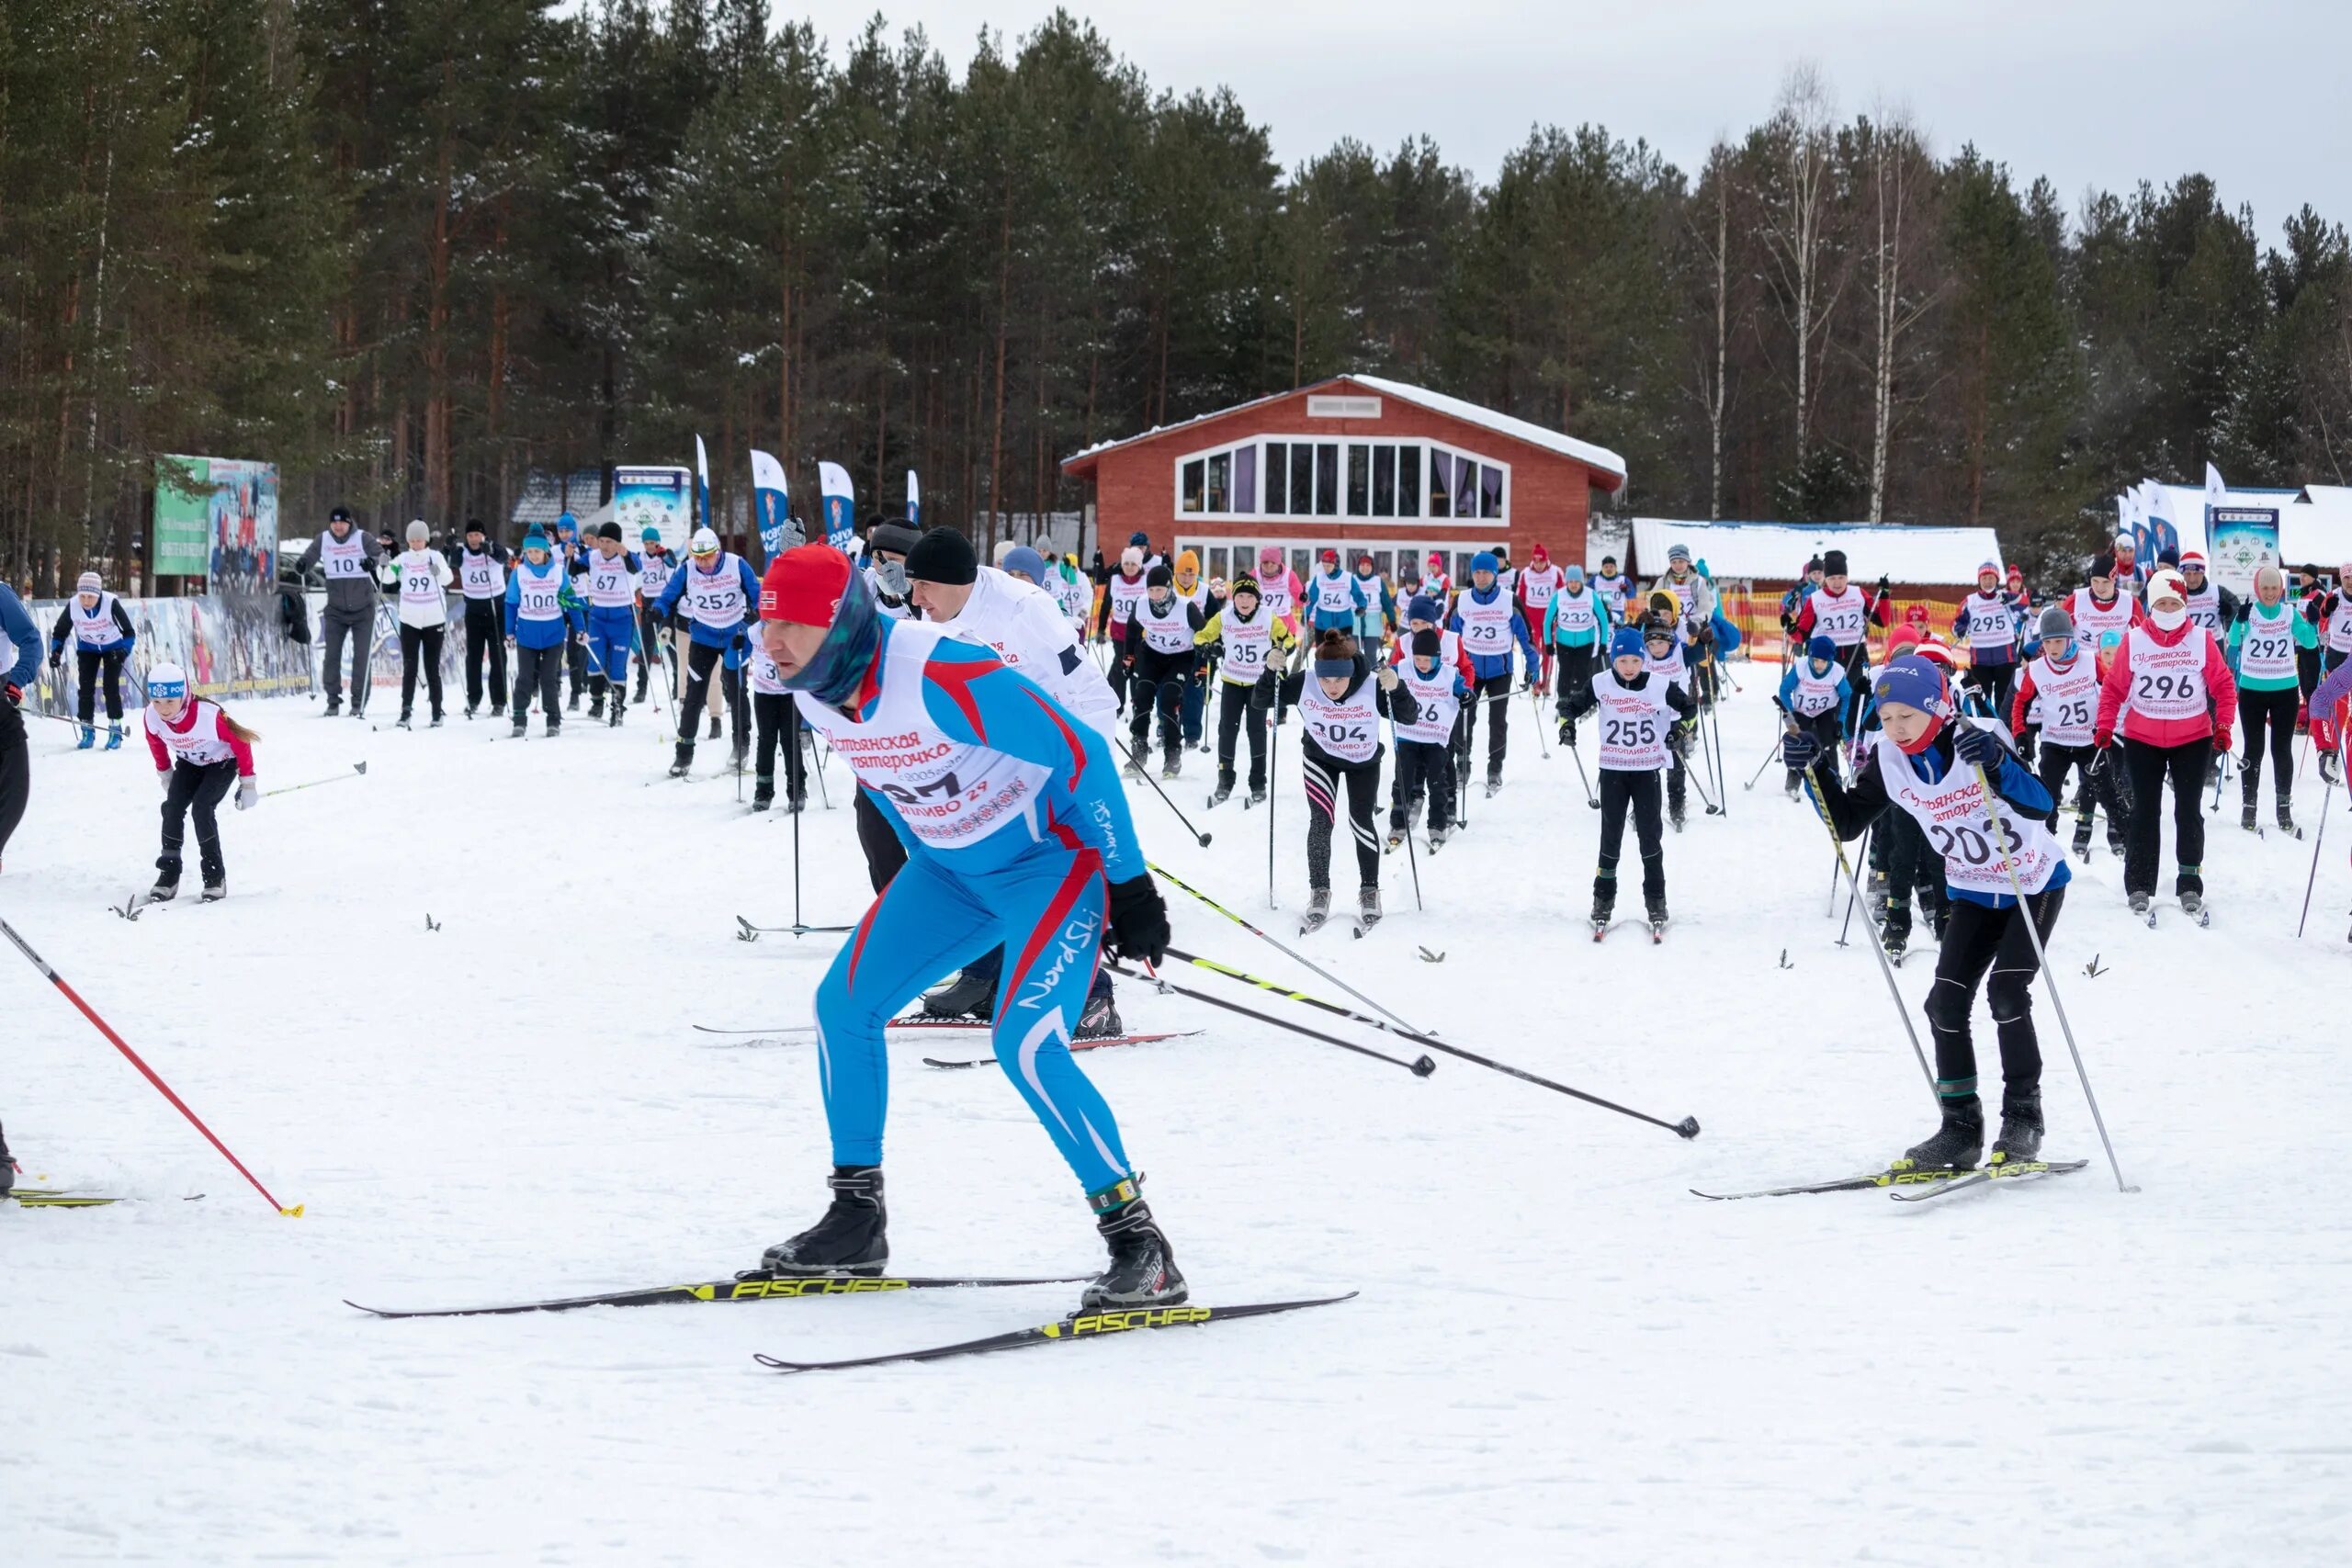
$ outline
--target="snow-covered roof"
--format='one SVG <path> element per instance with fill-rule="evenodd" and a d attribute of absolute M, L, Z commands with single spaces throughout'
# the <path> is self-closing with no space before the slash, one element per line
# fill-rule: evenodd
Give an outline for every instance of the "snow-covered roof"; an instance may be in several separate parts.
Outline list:
<path fill-rule="evenodd" d="M 2352 486 L 2313 484 L 2305 486 L 2300 493 L 2305 502 L 2314 504 L 2337 507 L 2352 507 Z"/>
<path fill-rule="evenodd" d="M 1593 469 L 1613 476 L 1621 484 L 1628 475 L 1624 459 L 1616 453 L 1521 419 L 1496 412 L 1454 397 L 1382 378 L 1352 374 L 1344 378 L 1385 396 L 1391 396 L 1439 414 L 1462 421 L 1574 459 Z"/>
<path fill-rule="evenodd" d="M 2330 572 L 2352 559 L 2352 487 L 2310 486 L 2301 491 L 2232 488 L 2224 491 L 2224 506 L 2275 509 L 2279 513 L 2279 556 L 2289 565 L 2314 564 Z M 2210 549 L 2205 525 L 2205 492 L 2199 487 L 2157 484 L 2154 513 L 2174 525 L 2182 548 Z"/>
<path fill-rule="evenodd" d="M 1063 459 L 1064 469 L 1089 463 L 1113 449 L 1172 434 L 1276 400 L 1345 382 L 1577 460 L 1606 481 L 1598 487 L 1613 492 L 1628 477 L 1624 458 L 1611 451 L 1529 422 L 1452 396 L 1382 378 L 1351 374 L 1309 387 L 1261 398 L 1133 435 L 1096 443 Z"/>
<path fill-rule="evenodd" d="M 1995 530 L 1988 526 L 1684 521 L 1637 517 L 1633 520 L 1633 569 L 1645 578 L 1666 570 L 1668 548 L 1683 543 L 1714 579 L 1791 581 L 1802 576 L 1807 560 L 1832 547 L 1845 551 L 1853 576 L 1873 581 L 1882 574 L 1901 584 L 1967 586 L 1974 584 L 1981 562 L 2004 559 Z"/>

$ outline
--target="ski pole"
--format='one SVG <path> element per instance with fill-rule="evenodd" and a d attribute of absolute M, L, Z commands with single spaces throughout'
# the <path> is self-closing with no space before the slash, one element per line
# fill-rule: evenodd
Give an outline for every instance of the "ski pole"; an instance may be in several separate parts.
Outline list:
<path fill-rule="evenodd" d="M 1942 1098 L 1937 1093 L 1934 1074 L 1924 1051 L 1883 944 L 1875 942 L 1871 944 L 1910 1044 L 1940 1116 Z M 1810 784 L 1807 793 L 1833 841 L 1839 867 L 1859 898 L 1859 879 L 1825 803 L 1816 760 L 1804 769 Z"/>
<path fill-rule="evenodd" d="M 1386 1033 L 1394 1034 L 1429 1049 L 1440 1051 L 1504 1074 L 1672 1132 L 1685 1139 L 1696 1138 L 1701 1129 L 1695 1118 L 1687 1116 L 1678 1122 L 1668 1122 L 1419 1032 L 1382 1021 L 1185 952 L 1170 946 L 1167 955 Z M 1269 1019 L 1283 1027 L 1297 1027 Z"/>
<path fill-rule="evenodd" d="M 1600 804 L 1592 790 L 1589 780 L 1581 761 L 1580 753 L 1572 739 L 1567 747 L 1579 776 L 1580 784 L 1587 795 L 1589 807 L 1594 809 L 1600 809 Z"/>
<path fill-rule="evenodd" d="M 2316 868 L 2328 813 L 2335 789 L 2331 782 L 2323 796 L 2323 807 L 2314 837 L 2313 851 L 2310 870 L 2307 875 L 2306 893 L 2298 924 L 2297 939 L 2300 940 L 2304 931 L 2315 882 Z"/>
<path fill-rule="evenodd" d="M 1544 732 L 1544 716 L 1540 696 L 1534 685 L 1531 684 L 1528 688 L 1532 710 L 1534 716 L 1534 728 L 1538 737 L 1539 750 L 1542 759 L 1548 761 L 1550 754 L 1548 743 Z"/>
<path fill-rule="evenodd" d="M 1779 752 L 1778 745 L 1774 745 L 1769 749 L 1761 763 L 1744 787 L 1752 791 L 1762 773 Z"/>
<path fill-rule="evenodd" d="M 1147 862 L 1148 870 L 1274 948 L 1391 1021 L 1396 1027 L 1409 1031 L 1411 1027 L 1396 1015 L 1350 985 L 1343 979 L 1310 960 L 1158 864 Z"/>
<path fill-rule="evenodd" d="M 1267 861 L 1269 909 L 1278 909 L 1275 877 L 1275 838 L 1274 820 L 1276 798 L 1279 793 L 1279 722 L 1270 718 L 1268 740 L 1268 786 L 1267 798 L 1268 844 Z"/>
<path fill-rule="evenodd" d="M 1857 894 L 1849 893 L 1849 905 L 1837 944 L 1841 947 L 1849 945 L 1847 939 L 1851 919 L 1858 900 Z M 1874 823 L 1871 828 L 1866 828 L 1859 844 L 1856 857 L 1859 862 L 1867 862 L 1871 834 L 1874 828 Z M 1835 879 L 1833 874 L 1832 899 L 1834 904 Z M 1866 924 L 1870 923 L 1866 916 Z"/>
<path fill-rule="evenodd" d="M 1971 764 L 1984 796 L 1987 818 L 1994 822 L 2002 845 L 2002 863 L 2018 902 L 2018 912 L 2023 919 L 2078 1077 L 2120 1190 L 2130 1194 L 2140 1190 L 2124 1179 L 2062 1001 L 2040 930 L 2040 923 L 2023 888 L 2009 844 L 2023 841 L 1995 804 L 1999 800 L 1982 765 Z"/>
<path fill-rule="evenodd" d="M 1415 893 L 1417 912 L 1425 912 L 1418 873 L 1417 857 L 1415 853 L 1413 826 L 1408 809 L 1403 833 Z M 1401 785 L 1403 767 L 1401 743 L 1396 732 L 1393 713 L 1390 718 L 1392 757 L 1396 759 L 1396 770 L 1395 784 Z M 1405 805 L 1400 792 L 1395 804 L 1401 808 Z"/>
<path fill-rule="evenodd" d="M 1145 766 L 1136 759 L 1136 754 L 1114 735 L 1114 743 L 1135 770 L 1136 776 L 1143 779 L 1162 800 L 1200 846 L 1204 847 L 1210 844 L 1213 835 L 1195 829 Z"/>
<path fill-rule="evenodd" d="M 153 1070 L 4 919 L 0 917 L 0 932 L 56 987 L 237 1170 L 282 1216 L 301 1217 L 303 1206 L 285 1207 L 268 1190 Z"/>
<path fill-rule="evenodd" d="M 1711 669 L 1717 672 L 1717 678 L 1710 682 L 1710 702 L 1708 707 L 1708 721 L 1711 732 L 1716 792 L 1723 799 L 1724 814 L 1727 816 L 1729 797 L 1724 770 L 1724 756 L 1719 724 L 1719 707 L 1723 694 L 1720 688 L 1720 674 L 1724 666 L 1719 659 L 1711 661 Z"/>
<path fill-rule="evenodd" d="M 266 798 L 364 775 L 368 765 L 364 761 L 354 764 L 351 773 L 263 792 L 261 798 Z"/>
<path fill-rule="evenodd" d="M 1102 966 L 1110 972 L 1133 979 L 1144 980 L 1163 991 L 1183 996 L 1349 1051 L 1406 1068 L 1418 1077 L 1427 1077 L 1435 1070 L 1435 1062 L 1426 1055 L 1409 1062 L 1372 1048 L 1285 1021 L 1228 1000 L 1168 981 L 1148 964 L 1141 975 L 1106 958 Z"/>

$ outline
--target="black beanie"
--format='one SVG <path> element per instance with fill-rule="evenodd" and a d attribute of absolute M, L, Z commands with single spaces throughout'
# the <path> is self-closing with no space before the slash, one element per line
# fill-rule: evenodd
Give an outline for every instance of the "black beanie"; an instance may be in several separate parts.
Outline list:
<path fill-rule="evenodd" d="M 621 528 L 616 522 L 607 521 L 599 526 L 596 532 L 597 536 L 616 542 L 620 542 L 623 536 Z"/>
<path fill-rule="evenodd" d="M 922 534 L 907 555 L 906 569 L 910 581 L 920 581 L 949 585 L 969 585 L 977 581 L 978 559 L 971 543 L 960 531 L 941 525 Z"/>
<path fill-rule="evenodd" d="M 920 537 L 916 531 L 903 523 L 894 522 L 876 522 L 870 530 L 866 541 L 867 554 L 882 551 L 910 557 Z"/>
<path fill-rule="evenodd" d="M 1844 551 L 1833 548 L 1824 552 L 1820 561 L 1826 576 L 1849 574 L 1847 558 Z"/>
<path fill-rule="evenodd" d="M 1442 636 L 1435 627 L 1425 627 L 1412 634 L 1412 652 L 1418 657 L 1439 658 L 1442 648 Z"/>
<path fill-rule="evenodd" d="M 1148 588 L 1159 587 L 1172 587 L 1172 572 L 1165 564 L 1151 566 L 1147 574 L 1146 581 Z"/>

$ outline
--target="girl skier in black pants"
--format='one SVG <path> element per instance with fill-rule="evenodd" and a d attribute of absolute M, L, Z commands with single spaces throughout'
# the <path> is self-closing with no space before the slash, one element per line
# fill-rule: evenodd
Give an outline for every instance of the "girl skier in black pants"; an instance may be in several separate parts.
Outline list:
<path fill-rule="evenodd" d="M 1303 751 L 1304 784 L 1309 803 L 1308 863 L 1311 899 L 1301 934 L 1320 927 L 1329 916 L 1331 840 L 1342 786 L 1360 869 L 1360 928 L 1367 928 L 1380 919 L 1380 839 L 1374 821 L 1382 752 L 1380 719 L 1385 716 L 1409 725 L 1419 713 L 1393 667 L 1382 667 L 1376 678 L 1352 635 L 1331 628 L 1317 636 L 1310 670 L 1298 671 L 1283 681 L 1280 701 L 1298 710 L 1306 731 Z"/>
<path fill-rule="evenodd" d="M 1943 860 L 1950 911 L 1926 1012 L 1933 1038 L 1941 1124 L 1936 1134 L 1892 1164 L 1894 1170 L 1949 1171 L 1973 1168 L 1983 1153 L 1984 1126 L 1970 1023 L 1977 987 L 1983 984 L 1997 1030 L 2004 1086 L 2001 1131 L 1991 1154 L 1995 1166 L 2037 1160 L 2045 1127 L 2039 1091 L 2041 1060 L 2030 1011 L 2030 985 L 2040 965 L 2034 932 L 2045 942 L 2059 912 L 2069 874 L 2064 851 L 2046 826 L 2051 797 L 1995 730 L 1962 721 L 1944 672 L 1927 659 L 1905 654 L 1877 671 L 1872 692 L 1881 726 L 1850 786 L 1840 785 L 1833 769 L 1812 769 L 1818 744 L 1803 730 L 1784 734 L 1783 761 L 1804 772 L 1838 838 L 1851 840 L 1892 805 L 1917 822 Z M 1989 807 L 1978 781 L 1980 769 L 2002 804 Z M 2035 923 L 2031 931 L 2018 917 L 2018 886 Z"/>
<path fill-rule="evenodd" d="M 1609 668 L 1589 677 L 1592 710 L 1599 731 L 1599 794 L 1603 818 L 1590 916 L 1596 942 L 1604 935 L 1612 919 L 1624 825 L 1629 810 L 1634 818 L 1642 863 L 1645 908 L 1655 935 L 1662 931 L 1668 919 L 1663 865 L 1660 771 L 1668 763 L 1668 734 L 1674 724 L 1696 712 L 1695 699 L 1668 676 L 1648 670 L 1644 635 L 1639 629 L 1623 626 L 1611 636 Z"/>
<path fill-rule="evenodd" d="M 144 729 L 164 795 L 158 879 L 144 901 L 165 901 L 176 896 L 181 872 L 186 819 L 193 813 L 204 884 L 202 897 L 207 903 L 225 897 L 225 874 L 214 809 L 234 786 L 238 810 L 250 809 L 260 798 L 252 747 L 258 735 L 231 718 L 211 701 L 190 698 L 187 675 L 176 664 L 155 665 L 146 679 L 148 703 L 143 712 Z"/>

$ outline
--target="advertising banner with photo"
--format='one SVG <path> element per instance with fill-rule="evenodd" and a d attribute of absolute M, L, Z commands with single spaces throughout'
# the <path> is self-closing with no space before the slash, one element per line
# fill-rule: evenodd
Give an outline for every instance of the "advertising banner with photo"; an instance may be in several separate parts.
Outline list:
<path fill-rule="evenodd" d="M 613 516 L 622 528 L 626 547 L 636 548 L 645 526 L 656 526 L 665 549 L 683 555 L 692 530 L 693 471 L 682 467 L 618 467 L 614 473 Z"/>
<path fill-rule="evenodd" d="M 285 635 L 276 594 L 123 599 L 137 637 L 121 685 L 126 710 L 143 705 L 145 671 L 160 661 L 176 662 L 187 671 L 195 694 L 218 698 L 306 692 L 311 679 L 307 648 Z M 78 711 L 77 666 L 70 636 L 60 669 L 52 673 L 46 660 L 46 642 L 67 600 L 41 600 L 28 605 L 44 642 L 44 659 L 26 705 L 55 716 L 71 716 Z M 96 710 L 103 716 L 102 694 Z"/>
<path fill-rule="evenodd" d="M 2254 574 L 2262 566 L 2281 564 L 2279 511 L 2276 507 L 2209 506 L 2207 513 L 2209 573 L 2215 582 L 2244 597 L 2252 597 Z"/>
<path fill-rule="evenodd" d="M 267 592 L 274 587 L 277 563 L 279 480 L 277 467 L 269 462 L 173 455 L 164 458 L 155 494 L 153 570 L 156 576 L 205 576 L 210 592 L 231 593 Z"/>

